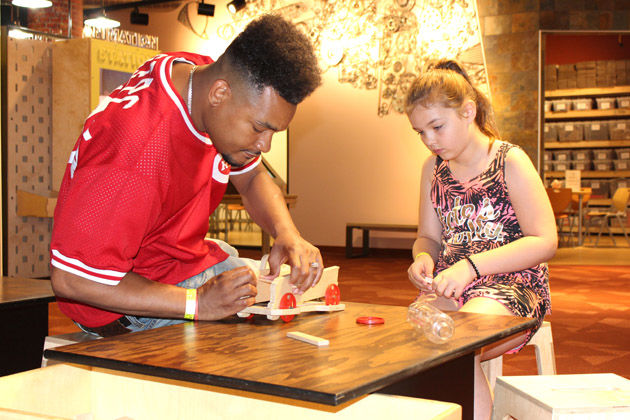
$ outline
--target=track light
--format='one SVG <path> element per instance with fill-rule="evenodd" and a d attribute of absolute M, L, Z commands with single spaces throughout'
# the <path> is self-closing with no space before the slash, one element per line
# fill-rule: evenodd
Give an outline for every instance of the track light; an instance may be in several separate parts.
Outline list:
<path fill-rule="evenodd" d="M 214 4 L 205 4 L 203 0 L 202 1 L 198 6 L 198 15 L 210 16 L 214 16 L 215 6 Z"/>
<path fill-rule="evenodd" d="M 133 24 L 144 25 L 148 25 L 149 19 L 149 15 L 146 13 L 140 13 L 138 9 L 138 7 L 135 7 L 133 11 L 131 12 L 130 17 L 130 23 Z"/>
<path fill-rule="evenodd" d="M 52 1 L 46 0 L 12 0 L 12 4 L 16 6 L 35 9 L 40 8 L 44 8 L 51 7 L 52 5 Z"/>
<path fill-rule="evenodd" d="M 234 0 L 229 3 L 228 2 L 227 8 L 230 13 L 234 14 L 245 7 L 247 1 L 243 0 Z"/>

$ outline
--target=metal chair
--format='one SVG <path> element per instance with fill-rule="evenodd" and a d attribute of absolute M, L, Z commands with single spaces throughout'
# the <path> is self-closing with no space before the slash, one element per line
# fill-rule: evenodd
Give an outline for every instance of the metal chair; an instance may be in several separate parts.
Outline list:
<path fill-rule="evenodd" d="M 594 245 L 597 246 L 603 230 L 606 228 L 613 243 L 616 247 L 616 242 L 611 228 L 609 224 L 612 219 L 616 219 L 623 233 L 627 243 L 630 245 L 630 241 L 626 230 L 624 224 L 627 220 L 627 209 L 630 199 L 630 188 L 618 188 L 613 195 L 611 207 L 607 210 L 603 211 L 589 211 L 586 215 L 586 224 L 587 232 L 590 232 L 590 224 L 594 221 L 599 223 L 600 227 L 597 238 Z"/>

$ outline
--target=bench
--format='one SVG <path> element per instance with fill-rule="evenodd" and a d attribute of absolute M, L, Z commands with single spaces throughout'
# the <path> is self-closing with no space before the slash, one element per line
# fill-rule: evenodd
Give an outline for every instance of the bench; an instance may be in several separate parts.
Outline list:
<path fill-rule="evenodd" d="M 352 258 L 361 257 L 369 255 L 369 232 L 372 231 L 409 232 L 417 232 L 417 225 L 393 224 L 358 223 L 346 223 L 346 258 Z M 362 249 L 361 253 L 355 254 L 353 251 L 353 233 L 356 228 L 362 231 Z"/>

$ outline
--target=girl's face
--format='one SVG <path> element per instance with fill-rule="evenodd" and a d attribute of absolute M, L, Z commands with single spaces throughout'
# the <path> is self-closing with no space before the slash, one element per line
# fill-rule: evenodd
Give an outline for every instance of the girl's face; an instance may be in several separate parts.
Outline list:
<path fill-rule="evenodd" d="M 469 142 L 469 133 L 470 124 L 474 122 L 474 106 L 471 101 L 463 105 L 461 111 L 453 108 L 445 107 L 441 105 L 431 105 L 427 107 L 419 104 L 415 106 L 408 116 L 413 129 L 420 134 L 422 141 L 434 154 L 438 155 L 444 160 L 450 160 L 458 156 L 463 149 Z"/>

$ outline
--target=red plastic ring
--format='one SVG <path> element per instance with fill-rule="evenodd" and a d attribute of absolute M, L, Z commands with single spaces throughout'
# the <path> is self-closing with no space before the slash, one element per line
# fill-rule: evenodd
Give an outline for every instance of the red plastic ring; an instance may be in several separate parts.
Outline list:
<path fill-rule="evenodd" d="M 358 317 L 356 320 L 357 323 L 362 324 L 371 325 L 380 324 L 384 324 L 385 321 L 384 318 L 379 317 L 367 316 L 361 316 L 363 317 Z"/>

